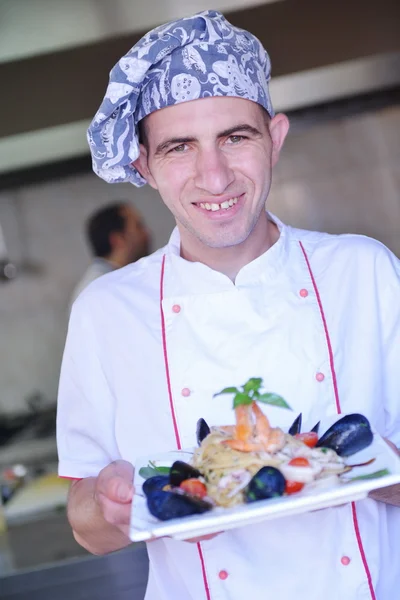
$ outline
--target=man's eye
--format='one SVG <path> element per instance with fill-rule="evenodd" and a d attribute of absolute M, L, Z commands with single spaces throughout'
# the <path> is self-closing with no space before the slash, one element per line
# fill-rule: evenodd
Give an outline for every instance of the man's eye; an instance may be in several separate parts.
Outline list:
<path fill-rule="evenodd" d="M 168 152 L 175 152 L 180 153 L 184 152 L 187 148 L 187 144 L 181 144 L 179 145 L 174 147 Z"/>
<path fill-rule="evenodd" d="M 240 142 L 245 139 L 245 136 L 237 135 L 233 135 L 229 137 L 229 139 L 232 144 L 236 144 Z"/>

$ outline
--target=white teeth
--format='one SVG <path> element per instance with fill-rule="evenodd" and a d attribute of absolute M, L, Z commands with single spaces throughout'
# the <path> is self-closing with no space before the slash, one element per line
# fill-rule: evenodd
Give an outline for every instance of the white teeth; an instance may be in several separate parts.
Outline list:
<path fill-rule="evenodd" d="M 232 198 L 221 203 L 222 204 L 212 203 L 200 203 L 200 207 L 209 211 L 217 211 L 221 209 L 228 209 L 239 202 L 237 196 L 236 198 Z"/>

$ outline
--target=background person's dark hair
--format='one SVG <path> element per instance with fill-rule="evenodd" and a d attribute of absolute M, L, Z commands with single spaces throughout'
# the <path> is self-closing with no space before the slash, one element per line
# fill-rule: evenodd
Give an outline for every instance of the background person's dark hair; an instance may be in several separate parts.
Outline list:
<path fill-rule="evenodd" d="M 100 209 L 87 220 L 86 227 L 87 238 L 93 253 L 95 256 L 104 258 L 110 255 L 112 248 L 110 242 L 110 235 L 114 232 L 123 232 L 126 225 L 122 209 L 126 206 L 125 203 L 116 203 Z"/>

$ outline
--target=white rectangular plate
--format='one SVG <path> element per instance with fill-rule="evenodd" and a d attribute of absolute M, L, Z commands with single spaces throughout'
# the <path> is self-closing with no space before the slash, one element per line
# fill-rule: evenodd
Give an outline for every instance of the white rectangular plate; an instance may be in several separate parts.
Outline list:
<path fill-rule="evenodd" d="M 368 474 L 387 469 L 389 474 L 374 479 L 360 480 L 347 483 L 305 490 L 294 495 L 255 502 L 250 504 L 229 508 L 217 507 L 206 513 L 162 522 L 153 517 L 148 511 L 145 497 L 142 491 L 143 478 L 139 474 L 140 468 L 147 466 L 150 460 L 158 466 L 171 466 L 175 460 L 190 461 L 192 450 L 173 451 L 157 455 L 142 457 L 137 461 L 134 482 L 136 491 L 132 505 L 130 537 L 133 542 L 143 541 L 167 536 L 177 539 L 186 539 L 256 523 L 265 520 L 288 516 L 330 507 L 365 498 L 371 490 L 400 483 L 400 459 L 378 434 L 374 433 L 373 443 L 367 448 L 345 459 L 347 464 L 359 464 L 375 458 L 374 462 L 368 466 L 356 468 L 342 477 L 354 477 Z M 320 431 L 324 432 L 338 417 L 322 421 Z"/>

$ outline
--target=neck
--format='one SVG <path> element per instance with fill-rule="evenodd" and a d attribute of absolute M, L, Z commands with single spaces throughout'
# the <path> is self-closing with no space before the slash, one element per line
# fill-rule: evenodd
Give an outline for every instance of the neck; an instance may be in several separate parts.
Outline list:
<path fill-rule="evenodd" d="M 125 264 L 121 257 L 115 254 L 111 254 L 106 257 L 103 257 L 103 260 L 107 261 L 109 263 L 115 268 L 120 268 L 124 266 L 125 266 Z"/>
<path fill-rule="evenodd" d="M 234 246 L 221 248 L 213 248 L 205 245 L 197 239 L 191 239 L 189 245 L 181 231 L 181 256 L 186 260 L 193 262 L 200 262 L 215 270 L 220 272 L 227 276 L 234 282 L 239 271 L 245 266 L 257 258 L 271 247 L 279 238 L 279 231 L 276 225 L 268 219 L 267 213 L 263 211 L 253 230 L 246 240 L 241 243 Z"/>

